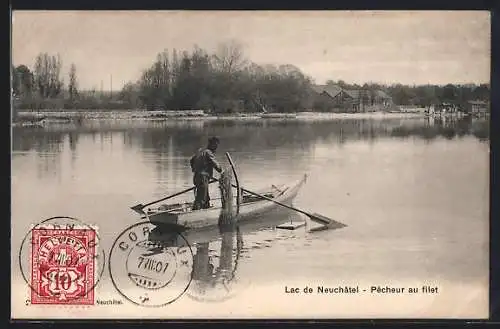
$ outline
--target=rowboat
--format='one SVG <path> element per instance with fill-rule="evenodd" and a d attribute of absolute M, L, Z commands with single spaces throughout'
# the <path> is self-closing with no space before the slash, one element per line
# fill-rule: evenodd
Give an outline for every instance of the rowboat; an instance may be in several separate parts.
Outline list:
<path fill-rule="evenodd" d="M 170 225 L 181 226 L 190 229 L 197 229 L 207 227 L 212 227 L 218 225 L 222 209 L 222 204 L 220 199 L 212 199 L 212 207 L 207 209 L 193 210 L 191 202 L 187 202 L 172 204 L 164 204 L 154 208 L 147 208 L 143 217 L 155 225 Z M 281 206 L 269 200 L 263 199 L 255 195 L 242 193 L 239 209 L 239 213 L 237 217 L 238 222 L 250 220 L 257 218 L 282 207 Z M 307 179 L 307 175 L 303 175 L 301 179 L 291 183 L 278 186 L 273 185 L 265 189 L 258 192 L 265 197 L 286 205 L 291 206 L 292 202 Z"/>

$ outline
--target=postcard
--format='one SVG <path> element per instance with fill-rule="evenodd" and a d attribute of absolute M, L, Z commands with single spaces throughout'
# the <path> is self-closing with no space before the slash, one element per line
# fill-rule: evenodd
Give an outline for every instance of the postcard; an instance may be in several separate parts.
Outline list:
<path fill-rule="evenodd" d="M 12 115 L 11 240 L 11 318 L 16 319 L 484 319 L 489 317 L 489 214 L 490 12 L 482 11 L 12 11 L 11 111 Z"/>

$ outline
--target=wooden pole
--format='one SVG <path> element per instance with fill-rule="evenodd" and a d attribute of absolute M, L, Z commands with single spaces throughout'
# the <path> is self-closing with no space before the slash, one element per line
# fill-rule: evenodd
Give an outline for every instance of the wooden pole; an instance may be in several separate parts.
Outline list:
<path fill-rule="evenodd" d="M 236 198 L 237 202 L 236 215 L 240 214 L 239 213 L 241 201 L 241 189 L 237 172 L 233 161 L 229 153 L 227 151 L 226 153 L 226 157 L 227 157 L 232 169 L 233 175 L 234 173 L 235 183 L 236 181 L 237 194 Z"/>

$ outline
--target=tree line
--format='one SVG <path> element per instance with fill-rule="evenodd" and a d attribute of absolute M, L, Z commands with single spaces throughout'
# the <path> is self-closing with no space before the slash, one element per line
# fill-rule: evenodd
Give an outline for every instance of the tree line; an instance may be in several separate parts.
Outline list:
<path fill-rule="evenodd" d="M 151 66 L 144 69 L 138 80 L 127 83 L 116 96 L 99 94 L 95 91 L 82 91 L 78 89 L 77 68 L 72 63 L 68 73 L 62 72 L 62 60 L 60 56 L 41 53 L 36 57 L 32 72 L 26 65 L 12 66 L 12 90 L 21 108 L 86 109 L 166 109 L 177 110 L 202 109 L 208 112 L 224 113 L 239 112 L 294 112 L 308 110 L 316 110 L 315 101 L 316 95 L 312 88 L 314 83 L 312 78 L 293 65 L 259 65 L 247 59 L 244 54 L 243 47 L 238 43 L 234 41 L 222 44 L 212 53 L 195 46 L 191 51 L 170 50 L 166 49 L 159 53 Z M 461 106 L 470 100 L 490 101 L 490 88 L 488 84 L 443 85 L 428 85 L 412 86 L 399 84 L 387 85 L 372 83 L 362 85 L 330 80 L 326 84 L 335 84 L 347 90 L 385 91 L 391 97 L 394 104 L 401 105 L 427 106 L 442 103 L 449 103 Z"/>
<path fill-rule="evenodd" d="M 75 64 L 71 64 L 68 74 L 68 84 L 66 89 L 64 85 L 64 79 L 62 69 L 62 60 L 59 54 L 55 55 L 51 55 L 47 53 L 41 53 L 36 56 L 32 72 L 27 65 L 22 64 L 15 67 L 11 66 L 12 94 L 19 102 L 22 108 L 43 108 L 48 106 L 51 100 L 59 100 L 59 102 L 53 102 L 56 108 L 62 105 L 66 107 L 75 101 L 78 97 L 78 87 Z"/>
<path fill-rule="evenodd" d="M 462 107 L 469 101 L 474 100 L 489 102 L 490 98 L 490 88 L 489 84 L 462 84 L 458 85 L 452 84 L 447 84 L 443 86 L 434 85 L 407 86 L 398 84 L 387 87 L 387 91 L 391 96 L 394 103 L 398 104 L 423 106 L 426 107 L 435 104 L 447 103 Z"/>
<path fill-rule="evenodd" d="M 269 111 L 290 112 L 305 108 L 310 107 L 310 87 L 313 81 L 294 65 L 270 65 L 262 66 L 251 62 L 244 57 L 242 47 L 234 42 L 219 45 L 215 53 L 211 54 L 200 48 L 196 47 L 191 51 L 165 50 L 158 54 L 155 62 L 148 68 L 143 71 L 142 75 L 138 81 L 129 83 L 125 86 L 120 94 L 120 99 L 137 107 L 144 107 L 150 109 L 162 108 L 173 109 L 203 109 L 210 112 L 254 112 Z"/>

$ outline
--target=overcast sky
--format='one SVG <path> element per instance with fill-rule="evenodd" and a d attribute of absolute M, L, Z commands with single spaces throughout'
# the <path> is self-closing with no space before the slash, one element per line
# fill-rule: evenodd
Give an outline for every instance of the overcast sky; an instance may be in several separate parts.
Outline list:
<path fill-rule="evenodd" d="M 40 12 L 18 11 L 13 13 L 12 53 L 14 65 L 25 64 L 32 69 L 37 53 L 44 52 L 61 55 L 66 76 L 72 62 L 76 64 L 80 88 L 87 89 L 94 87 L 98 89 L 103 81 L 104 89 L 109 89 L 112 74 L 113 89 L 120 89 L 125 82 L 138 80 L 141 71 L 153 62 L 157 53 L 165 49 L 191 50 L 195 44 L 211 52 L 220 43 L 234 38 L 244 44 L 246 58 L 260 64 L 294 64 L 320 84 L 330 79 L 356 83 L 373 82 L 415 84 L 477 83 L 489 82 L 490 70 L 490 17 L 488 12 L 481 11 L 431 12 L 261 12 L 250 11 L 244 12 L 147 12 L 143 11 L 133 12 Z"/>

